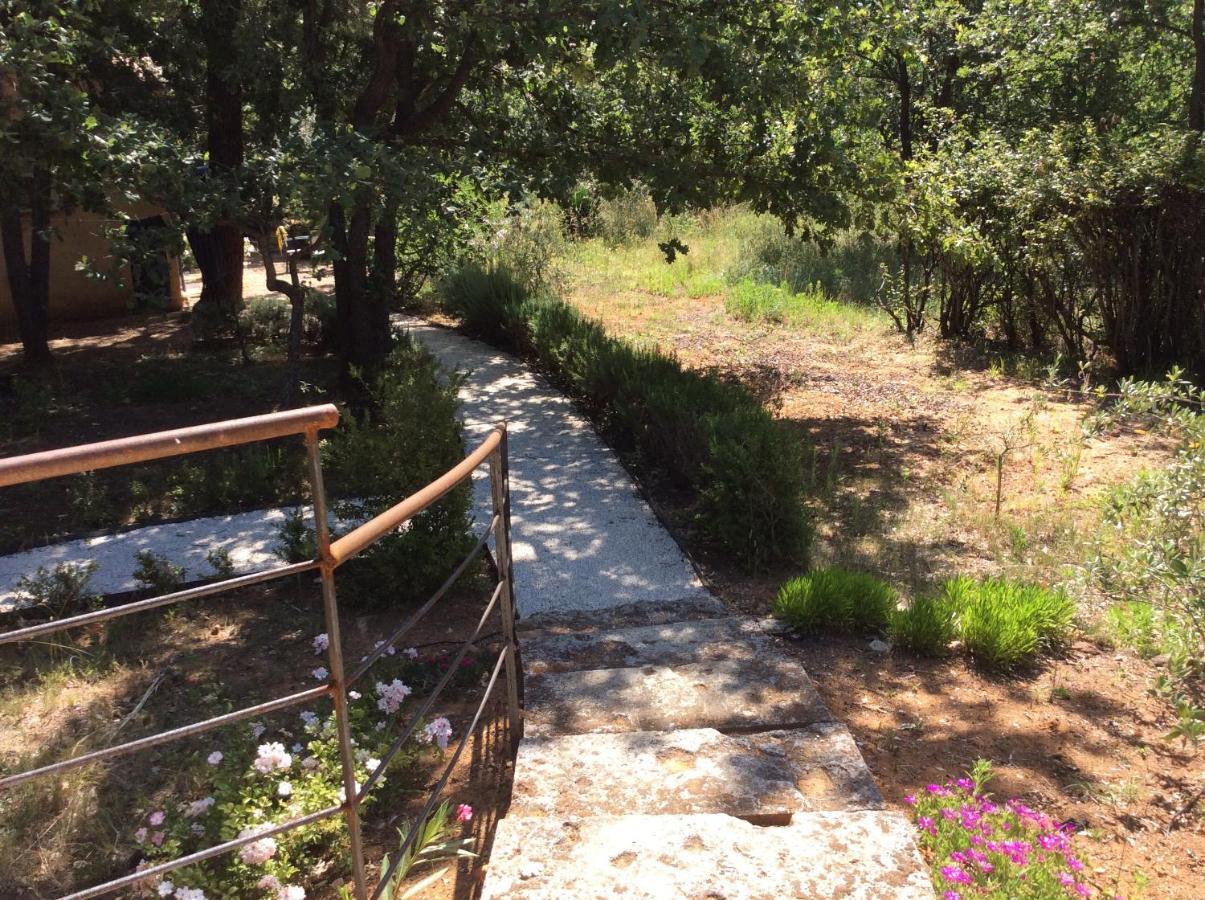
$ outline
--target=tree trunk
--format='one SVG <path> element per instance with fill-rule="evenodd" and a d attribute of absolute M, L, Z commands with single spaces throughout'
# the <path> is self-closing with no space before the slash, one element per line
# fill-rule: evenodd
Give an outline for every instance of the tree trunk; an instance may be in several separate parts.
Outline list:
<path fill-rule="evenodd" d="M 1195 64 L 1189 102 L 1189 127 L 1194 130 L 1205 131 L 1205 0 L 1194 0 L 1192 15 L 1191 30 Z"/>
<path fill-rule="evenodd" d="M 304 321 L 304 309 L 305 291 L 300 282 L 295 258 L 286 254 L 289 278 L 287 282 L 278 278 L 273 257 L 275 242 L 273 238 L 274 232 L 264 229 L 259 234 L 258 241 L 265 274 L 265 285 L 270 290 L 284 294 L 290 302 L 290 323 L 288 341 L 286 375 L 282 396 L 282 405 L 287 408 L 295 405 L 299 380 L 300 359 Z"/>
<path fill-rule="evenodd" d="M 10 291 L 15 309 L 25 365 L 34 367 L 44 365 L 52 361 L 48 340 L 49 274 L 50 258 L 50 178 L 47 170 L 39 169 L 34 172 L 30 187 L 31 248 L 28 260 L 25 251 L 23 222 L 20 207 L 9 206 L 0 211 L 0 233 Z"/>
<path fill-rule="evenodd" d="M 242 0 L 202 0 L 201 9 L 206 58 L 206 108 L 207 142 L 211 175 L 224 188 L 234 188 L 244 159 L 241 84 L 235 74 L 239 62 L 237 33 L 241 16 Z M 243 238 L 237 209 L 226 209 L 208 231 L 189 230 L 188 237 L 202 275 L 202 292 L 196 310 L 204 322 L 229 322 L 242 307 Z"/>

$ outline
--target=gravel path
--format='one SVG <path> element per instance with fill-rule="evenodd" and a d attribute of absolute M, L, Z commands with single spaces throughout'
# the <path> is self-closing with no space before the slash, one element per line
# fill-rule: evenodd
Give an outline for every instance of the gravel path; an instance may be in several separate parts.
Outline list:
<path fill-rule="evenodd" d="M 474 446 L 499 420 L 509 421 L 513 543 L 518 607 L 522 618 L 545 612 L 570 612 L 608 608 L 634 602 L 678 600 L 707 595 L 688 561 L 642 499 L 628 475 L 569 400 L 514 358 L 483 344 L 412 318 L 398 321 L 433 351 L 445 366 L 469 373 L 461 395 L 467 443 Z M 13 603 L 16 584 L 22 575 L 63 562 L 97 562 L 91 588 L 105 594 L 134 589 L 135 554 L 146 548 L 186 568 L 193 577 L 211 574 L 204 557 L 211 548 L 226 548 L 239 574 L 258 570 L 277 562 L 272 551 L 284 510 L 263 510 L 146 527 L 67 542 L 0 558 L 0 609 Z M 480 522 L 489 517 L 489 486 L 484 468 L 474 482 Z"/>

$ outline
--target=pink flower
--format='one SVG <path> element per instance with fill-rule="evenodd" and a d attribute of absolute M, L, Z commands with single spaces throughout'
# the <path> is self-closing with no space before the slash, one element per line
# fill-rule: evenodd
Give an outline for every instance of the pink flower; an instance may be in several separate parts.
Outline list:
<path fill-rule="evenodd" d="M 961 895 L 957 891 L 951 890 L 946 890 L 942 896 L 943 900 L 961 900 Z"/>
<path fill-rule="evenodd" d="M 243 862 L 249 865 L 259 865 L 265 863 L 275 855 L 277 848 L 277 841 L 271 837 L 266 837 L 248 844 L 240 848 L 239 853 Z M 237 835 L 241 838 L 249 837 L 258 833 L 269 829 L 271 825 L 262 825 L 244 829 Z"/>
<path fill-rule="evenodd" d="M 148 822 L 151 826 L 157 826 L 162 825 L 165 820 L 165 813 L 161 810 L 156 810 L 149 815 Z"/>
<path fill-rule="evenodd" d="M 207 759 L 208 765 L 215 766 L 220 764 L 224 757 L 224 755 L 221 751 L 215 750 L 208 755 Z"/>
<path fill-rule="evenodd" d="M 452 728 L 447 718 L 439 717 L 426 726 L 420 738 L 425 744 L 435 741 L 441 750 L 446 750 L 452 734 Z"/>
<path fill-rule="evenodd" d="M 958 866 L 945 866 L 940 870 L 942 877 L 950 883 L 959 884 L 973 884 L 973 877 Z"/>
<path fill-rule="evenodd" d="M 1076 883 L 1073 887 L 1074 891 L 1081 896 L 1086 897 L 1090 896 L 1091 890 L 1086 884 L 1080 883 Z"/>
<path fill-rule="evenodd" d="M 456 813 L 456 818 L 458 822 L 466 823 L 471 821 L 473 816 L 473 810 L 471 806 L 462 803 L 457 806 Z"/>
<path fill-rule="evenodd" d="M 287 769 L 291 767 L 292 757 L 280 742 L 271 742 L 260 745 L 257 749 L 257 757 L 252 766 L 262 774 L 269 774 L 274 771 Z"/>
<path fill-rule="evenodd" d="M 909 794 L 903 798 L 905 803 L 909 805 L 915 805 L 916 801 L 915 795 Z"/>
<path fill-rule="evenodd" d="M 134 838 L 137 843 L 143 843 L 147 840 L 148 830 L 146 827 L 139 827 L 134 833 Z"/>
<path fill-rule="evenodd" d="M 1067 865 L 1072 871 L 1079 872 L 1083 870 L 1083 863 L 1074 857 L 1069 855 L 1065 857 Z"/>
<path fill-rule="evenodd" d="M 151 836 L 151 841 L 156 847 L 161 846 L 165 838 L 165 833 L 162 831 L 156 831 Z"/>

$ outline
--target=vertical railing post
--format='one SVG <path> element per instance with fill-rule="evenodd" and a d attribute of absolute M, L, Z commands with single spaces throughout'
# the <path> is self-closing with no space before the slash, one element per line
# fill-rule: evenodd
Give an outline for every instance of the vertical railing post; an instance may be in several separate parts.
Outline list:
<path fill-rule="evenodd" d="M 493 514 L 499 521 L 495 531 L 496 563 L 502 588 L 500 597 L 503 635 L 505 643 L 508 714 L 512 748 L 516 748 L 521 737 L 522 719 L 519 698 L 519 687 L 515 625 L 513 574 L 510 535 L 510 505 L 507 425 L 503 423 L 498 426 L 502 436 L 499 447 L 490 457 L 490 471 Z"/>
<path fill-rule="evenodd" d="M 305 431 L 306 448 L 309 461 L 318 559 L 320 566 L 325 624 L 328 638 L 328 655 L 345 796 L 344 809 L 349 835 L 356 900 L 366 900 L 368 895 L 360 827 L 358 788 L 355 778 L 355 761 L 350 730 L 335 580 L 335 564 L 331 555 L 327 505 L 316 428 Z"/>

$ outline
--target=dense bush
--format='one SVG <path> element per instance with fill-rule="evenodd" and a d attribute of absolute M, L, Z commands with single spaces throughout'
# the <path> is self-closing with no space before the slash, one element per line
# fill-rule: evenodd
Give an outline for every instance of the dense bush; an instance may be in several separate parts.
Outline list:
<path fill-rule="evenodd" d="M 529 296 L 506 270 L 469 266 L 449 275 L 442 291 L 446 310 L 459 318 L 468 331 L 532 357 L 585 406 L 616 444 L 633 447 L 642 461 L 691 491 L 698 534 L 710 545 L 752 570 L 781 561 L 804 562 L 812 535 L 802 503 L 804 468 L 801 448 L 743 388 L 709 374 L 684 370 L 676 360 L 607 336 L 602 327 L 557 300 Z"/>
<path fill-rule="evenodd" d="M 774 604 L 775 615 L 804 632 L 829 628 L 840 631 L 863 631 L 880 629 L 887 625 L 895 609 L 897 598 L 896 592 L 889 585 L 869 574 L 829 568 L 787 581 L 779 591 Z"/>
<path fill-rule="evenodd" d="M 733 282 L 745 280 L 782 287 L 795 294 L 816 293 L 852 302 L 873 303 L 883 282 L 883 269 L 898 269 L 898 256 L 893 245 L 869 233 L 841 232 L 825 246 L 817 241 L 789 235 L 778 221 L 768 216 L 757 218 L 754 226 L 743 235 L 738 260 L 728 273 Z"/>
<path fill-rule="evenodd" d="M 894 611 L 889 623 L 889 635 L 893 645 L 924 655 L 937 656 L 944 654 L 957 634 L 957 608 L 944 597 L 921 596 L 914 599 L 907 607 Z"/>
<path fill-rule="evenodd" d="M 1008 669 L 1031 660 L 1044 650 L 1061 643 L 1069 636 L 1075 612 L 1074 603 L 1063 591 L 1001 579 L 975 580 L 961 576 L 943 583 L 940 598 L 957 610 L 958 636 L 977 664 L 994 669 Z"/>
<path fill-rule="evenodd" d="M 371 402 L 367 411 L 357 415 L 345 409 L 339 428 L 323 443 L 323 458 L 334 509 L 345 520 L 365 519 L 379 514 L 443 474 L 464 457 L 463 432 L 457 416 L 459 378 L 447 378 L 432 355 L 407 336 L 399 338 L 385 368 L 367 386 Z M 348 601 L 381 604 L 423 599 L 449 575 L 471 544 L 470 530 L 471 489 L 467 482 L 340 570 L 341 590 Z"/>
<path fill-rule="evenodd" d="M 620 191 L 598 202 L 595 214 L 595 228 L 597 235 L 612 245 L 620 245 L 649 238 L 656 232 L 658 221 L 658 210 L 646 185 L 638 183 L 627 189 Z"/>

